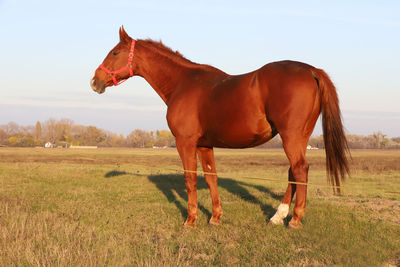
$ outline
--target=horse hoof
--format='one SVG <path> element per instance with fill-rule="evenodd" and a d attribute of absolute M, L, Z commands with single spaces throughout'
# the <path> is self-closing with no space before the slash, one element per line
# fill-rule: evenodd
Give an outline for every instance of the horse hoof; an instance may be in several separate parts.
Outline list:
<path fill-rule="evenodd" d="M 272 217 L 269 221 L 269 224 L 272 225 L 283 225 L 283 223 L 284 223 L 282 219 L 280 219 Z"/>
<path fill-rule="evenodd" d="M 184 227 L 187 228 L 195 228 L 196 226 L 195 222 L 190 222 L 186 221 L 184 224 Z"/>
<path fill-rule="evenodd" d="M 219 219 L 210 219 L 209 224 L 212 225 L 217 226 L 221 225 L 221 221 L 220 223 Z"/>
<path fill-rule="evenodd" d="M 289 230 L 294 230 L 301 229 L 302 227 L 302 223 L 300 222 L 297 223 L 289 222 L 288 227 Z"/>

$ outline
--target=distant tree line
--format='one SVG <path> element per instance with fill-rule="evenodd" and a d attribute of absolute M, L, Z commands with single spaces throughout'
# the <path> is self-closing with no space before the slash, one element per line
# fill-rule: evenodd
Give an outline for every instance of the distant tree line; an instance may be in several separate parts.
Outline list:
<path fill-rule="evenodd" d="M 370 135 L 363 135 L 347 134 L 346 137 L 348 142 L 349 148 L 354 149 L 400 149 L 400 137 L 389 138 L 388 139 L 386 135 L 379 131 Z M 318 136 L 312 136 L 309 141 L 309 146 L 316 148 L 321 148 L 321 149 L 325 148 L 324 144 L 324 140 L 322 135 Z M 260 146 L 260 148 L 275 148 L 282 147 L 282 142 L 279 135 L 270 141 Z"/>
<path fill-rule="evenodd" d="M 0 125 L 0 144 L 4 146 L 23 147 L 43 146 L 49 142 L 56 146 L 67 147 L 71 145 L 93 145 L 103 147 L 136 147 L 140 148 L 151 147 L 168 147 L 175 146 L 175 139 L 171 132 L 167 130 L 147 131 L 136 129 L 126 136 L 101 129 L 94 126 L 85 126 L 77 124 L 69 119 L 62 119 L 60 120 L 50 119 L 43 122 L 37 122 L 35 126 L 21 126 L 14 122 L 10 122 L 5 125 Z"/>
<path fill-rule="evenodd" d="M 21 126 L 14 122 L 10 122 L 5 125 L 0 125 L 0 146 L 27 147 L 42 146 L 49 142 L 57 146 L 67 147 L 71 145 L 93 145 L 101 147 L 134 147 L 139 148 L 162 147 L 171 147 L 175 146 L 175 139 L 171 132 L 167 130 L 146 131 L 139 129 L 134 130 L 126 136 L 101 129 L 94 126 L 85 126 L 77 124 L 69 119 L 64 119 L 56 120 L 52 118 L 43 122 L 38 122 L 33 126 Z M 350 149 L 400 149 L 400 137 L 389 138 L 381 132 L 377 132 L 370 135 L 346 135 Z M 268 142 L 257 148 L 282 148 L 282 142 L 278 134 L 277 136 Z M 310 138 L 309 143 L 312 147 L 324 148 L 323 135 Z"/>

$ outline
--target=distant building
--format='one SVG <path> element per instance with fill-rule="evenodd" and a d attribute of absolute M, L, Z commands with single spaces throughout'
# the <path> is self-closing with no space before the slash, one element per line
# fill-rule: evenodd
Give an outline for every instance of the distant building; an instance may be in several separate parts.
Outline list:
<path fill-rule="evenodd" d="M 46 142 L 48 143 L 45 143 L 44 147 L 47 148 L 52 148 L 55 146 L 50 142 Z"/>
<path fill-rule="evenodd" d="M 307 148 L 307 150 L 317 150 L 320 148 L 316 147 L 312 147 L 311 145 L 308 145 Z"/>

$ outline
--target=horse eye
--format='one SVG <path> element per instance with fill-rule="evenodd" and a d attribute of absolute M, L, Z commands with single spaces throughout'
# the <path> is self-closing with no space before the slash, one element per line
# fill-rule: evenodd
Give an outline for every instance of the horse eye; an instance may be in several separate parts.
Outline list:
<path fill-rule="evenodd" d="M 115 56 L 116 56 L 120 53 L 117 51 L 113 51 L 112 55 L 113 54 Z"/>

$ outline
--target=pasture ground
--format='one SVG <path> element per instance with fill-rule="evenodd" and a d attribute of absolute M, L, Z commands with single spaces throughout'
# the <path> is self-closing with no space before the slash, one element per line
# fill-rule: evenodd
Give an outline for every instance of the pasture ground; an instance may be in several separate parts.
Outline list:
<path fill-rule="evenodd" d="M 133 149 L 105 149 L 89 150 L 0 148 L 0 266 L 161 266 L 197 266 L 220 265 L 261 266 L 322 266 L 326 265 L 351 266 L 395 266 L 400 264 L 400 151 L 352 151 L 351 176 L 343 186 L 343 196 L 334 196 L 330 188 L 310 186 L 307 211 L 302 230 L 291 231 L 282 226 L 271 226 L 266 223 L 274 213 L 286 188 L 285 183 L 245 179 L 240 177 L 251 176 L 287 180 L 288 162 L 283 150 L 215 150 L 217 169 L 220 174 L 219 186 L 224 212 L 221 227 L 207 225 L 208 220 L 211 215 L 211 200 L 203 176 L 198 178 L 199 218 L 195 230 L 182 227 L 186 214 L 187 201 L 183 175 L 165 168 L 180 169 L 181 163 L 175 150 Z M 326 184 L 324 150 L 306 152 L 310 164 L 309 181 L 313 183 Z"/>

